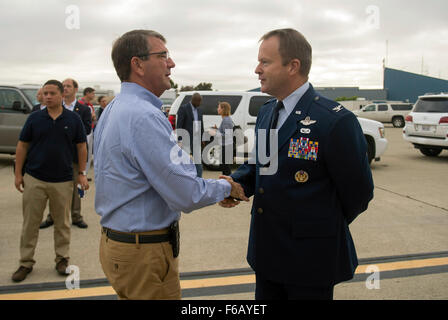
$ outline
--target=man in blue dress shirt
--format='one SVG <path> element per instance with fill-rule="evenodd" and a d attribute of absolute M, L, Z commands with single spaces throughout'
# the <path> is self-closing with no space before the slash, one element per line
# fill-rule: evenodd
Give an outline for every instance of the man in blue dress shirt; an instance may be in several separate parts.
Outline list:
<path fill-rule="evenodd" d="M 240 184 L 223 180 L 204 179 L 197 177 L 195 166 L 187 154 L 180 149 L 169 122 L 160 109 L 162 102 L 158 97 L 170 87 L 170 71 L 175 65 L 166 47 L 164 37 L 155 31 L 143 30 L 133 30 L 115 40 L 112 51 L 112 59 L 117 73 L 121 81 L 121 92 L 105 109 L 96 127 L 94 141 L 94 162 L 96 189 L 95 204 L 96 212 L 101 216 L 102 234 L 100 248 L 100 259 L 104 272 L 120 299 L 181 299 L 176 240 L 176 223 L 180 218 L 180 211 L 189 212 L 218 202 L 231 196 L 248 202 Z"/>

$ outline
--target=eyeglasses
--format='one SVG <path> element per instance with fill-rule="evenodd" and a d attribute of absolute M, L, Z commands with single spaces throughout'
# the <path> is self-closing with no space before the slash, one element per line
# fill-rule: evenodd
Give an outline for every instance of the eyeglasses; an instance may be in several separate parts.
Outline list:
<path fill-rule="evenodd" d="M 159 57 L 165 60 L 171 59 L 168 51 L 162 51 L 160 52 L 156 52 L 148 53 L 137 55 L 135 56 L 141 58 L 146 58 L 152 55 L 159 55 Z"/>

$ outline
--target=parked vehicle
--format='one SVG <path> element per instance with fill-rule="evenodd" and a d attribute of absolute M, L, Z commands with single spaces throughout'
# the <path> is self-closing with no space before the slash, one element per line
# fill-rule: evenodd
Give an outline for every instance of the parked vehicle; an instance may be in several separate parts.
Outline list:
<path fill-rule="evenodd" d="M 411 113 L 406 118 L 406 124 L 403 130 L 403 138 L 413 144 L 415 148 L 419 149 L 422 154 L 433 157 L 437 156 L 441 153 L 443 149 L 448 149 L 448 93 L 443 93 L 439 94 L 427 94 L 419 97 Z"/>
<path fill-rule="evenodd" d="M 204 130 L 207 131 L 211 128 L 220 124 L 222 118 L 217 113 L 217 108 L 218 102 L 228 102 L 231 106 L 231 116 L 235 125 L 240 127 L 247 138 L 245 143 L 236 147 L 237 155 L 235 158 L 235 163 L 243 163 L 254 146 L 255 137 L 254 132 L 257 115 L 262 105 L 272 97 L 266 94 L 259 92 L 237 92 L 201 91 L 195 91 L 193 92 L 181 92 L 172 105 L 170 111 L 168 119 L 175 130 L 176 126 L 176 116 L 180 106 L 189 102 L 193 93 L 196 92 L 200 93 L 202 97 L 202 103 L 200 107 L 203 111 Z M 358 118 L 364 133 L 368 146 L 368 155 L 369 163 L 374 160 L 379 161 L 387 146 L 387 141 L 384 136 L 384 126 L 381 122 L 366 119 Z M 214 146 L 206 150 L 204 166 L 212 170 L 219 170 L 220 155 L 218 146 Z"/>
<path fill-rule="evenodd" d="M 366 105 L 362 109 L 353 111 L 358 117 L 360 117 L 378 121 L 385 123 L 392 123 L 394 127 L 404 127 L 405 123 L 405 118 L 408 113 L 412 110 L 413 105 L 410 103 L 398 103 L 400 102 L 393 103 L 385 102 L 383 103 L 374 103 Z"/>
<path fill-rule="evenodd" d="M 357 118 L 360 124 L 367 142 L 367 154 L 369 163 L 372 163 L 373 160 L 380 161 L 382 155 L 385 151 L 387 147 L 388 143 L 387 139 L 385 137 L 385 131 L 384 124 L 378 121 L 367 119 L 361 118 Z"/>
<path fill-rule="evenodd" d="M 15 154 L 16 147 L 21 130 L 26 120 L 34 105 L 38 103 L 36 97 L 37 92 L 41 86 L 29 85 L 23 85 L 21 86 L 0 86 L 0 153 L 4 153 Z"/>

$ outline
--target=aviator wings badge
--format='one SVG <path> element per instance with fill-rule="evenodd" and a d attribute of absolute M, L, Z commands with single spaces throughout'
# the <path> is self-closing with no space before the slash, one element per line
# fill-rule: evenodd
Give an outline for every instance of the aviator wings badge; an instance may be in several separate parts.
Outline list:
<path fill-rule="evenodd" d="M 311 120 L 309 116 L 308 115 L 305 119 L 300 121 L 302 124 L 306 126 L 311 125 L 317 122 L 315 121 L 317 120 Z"/>

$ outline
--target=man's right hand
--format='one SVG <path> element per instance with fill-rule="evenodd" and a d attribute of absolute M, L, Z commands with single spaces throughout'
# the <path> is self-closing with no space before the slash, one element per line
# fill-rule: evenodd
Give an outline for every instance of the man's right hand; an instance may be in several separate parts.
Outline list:
<path fill-rule="evenodd" d="M 15 177 L 15 186 L 18 191 L 22 193 L 23 193 L 24 189 L 24 183 L 23 176 L 21 175 Z"/>
<path fill-rule="evenodd" d="M 236 206 L 241 202 L 237 200 L 232 198 L 233 197 L 229 197 L 219 202 L 219 204 L 220 206 L 226 208 L 232 208 Z"/>
<path fill-rule="evenodd" d="M 232 189 L 231 190 L 230 197 L 231 197 L 237 200 L 244 201 L 248 202 L 249 200 L 250 199 L 245 196 L 244 190 L 240 184 L 235 182 L 234 182 L 232 178 L 228 176 L 222 176 L 224 175 L 220 176 L 219 175 L 219 179 L 224 179 L 228 181 L 231 185 Z"/>

